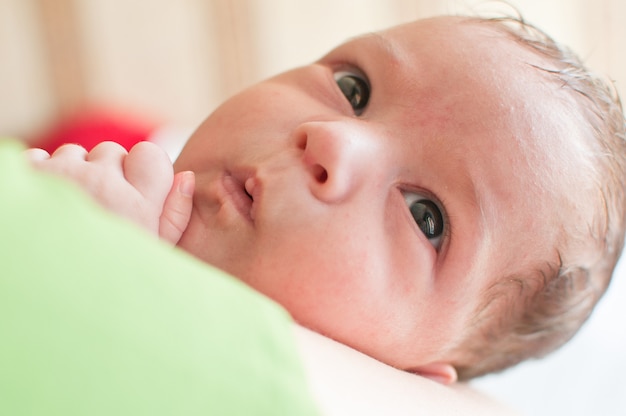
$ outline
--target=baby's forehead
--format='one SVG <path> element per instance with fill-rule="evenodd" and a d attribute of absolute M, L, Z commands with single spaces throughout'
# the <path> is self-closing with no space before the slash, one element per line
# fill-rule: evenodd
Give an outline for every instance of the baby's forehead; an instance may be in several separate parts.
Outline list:
<path fill-rule="evenodd" d="M 434 65 L 432 72 L 446 73 L 449 79 L 438 79 L 442 84 L 455 77 L 457 81 L 449 90 L 441 90 L 450 95 L 467 93 L 468 97 L 454 116 L 464 121 L 456 133 L 470 137 L 468 127 L 492 125 L 485 135 L 474 136 L 476 147 L 482 140 L 486 146 L 480 152 L 490 152 L 490 157 L 480 161 L 478 152 L 471 155 L 486 168 L 476 174 L 499 196 L 512 195 L 508 203 L 518 207 L 511 210 L 511 218 L 516 212 L 535 213 L 515 230 L 500 210 L 500 205 L 484 204 L 484 211 L 493 210 L 488 215 L 499 220 L 493 222 L 491 232 L 498 235 L 497 239 L 502 243 L 517 239 L 516 233 L 524 237 L 520 244 L 536 248 L 542 245 L 537 241 L 546 236 L 545 251 L 555 247 L 559 232 L 565 232 L 567 218 L 586 221 L 591 214 L 589 206 L 581 201 L 588 197 L 592 185 L 586 173 L 591 169 L 585 154 L 589 152 L 588 139 L 593 134 L 579 116 L 581 104 L 574 92 L 564 87 L 557 74 L 559 63 L 543 55 L 516 35 L 514 30 L 499 22 L 460 17 L 438 17 L 394 28 L 380 34 L 392 43 L 399 43 L 406 54 L 415 54 L 415 67 L 409 69 L 419 73 L 423 51 L 428 52 L 428 65 Z M 539 228 L 555 228 L 543 234 L 530 232 L 533 220 Z M 488 159 L 495 161 L 502 158 L 499 171 L 492 170 Z M 464 147 L 458 147 L 458 157 L 465 157 L 469 154 Z M 500 175 L 508 180 L 494 181 L 493 174 Z M 506 140 L 514 149 L 502 150 Z"/>
<path fill-rule="evenodd" d="M 541 65 L 556 64 L 554 62 L 541 56 L 536 52 L 542 48 L 533 47 L 544 42 L 544 34 L 520 21 L 513 19 L 486 19 L 474 17 L 458 16 L 440 16 L 431 18 L 418 20 L 384 30 L 374 35 L 409 44 L 420 42 L 430 42 L 436 52 L 442 55 L 454 50 L 468 59 L 474 58 L 478 60 L 488 58 L 490 62 L 506 63 L 509 61 L 524 60 Z M 498 52 L 506 51 L 506 53 L 495 53 Z"/>
<path fill-rule="evenodd" d="M 382 45 L 393 59 L 380 60 L 380 65 L 387 67 L 385 73 L 390 79 L 399 73 L 394 102 L 420 109 L 413 114 L 420 120 L 447 111 L 445 133 L 454 133 L 478 146 L 481 142 L 486 146 L 482 150 L 497 158 L 505 138 L 514 142 L 515 150 L 512 154 L 501 156 L 520 163 L 502 163 L 500 174 L 512 179 L 502 186 L 502 193 L 513 191 L 525 184 L 526 188 L 517 191 L 524 198 L 551 200 L 558 195 L 577 195 L 577 183 L 583 173 L 576 167 L 586 151 L 586 136 L 591 136 L 578 116 L 580 104 L 572 91 L 564 88 L 557 74 L 558 62 L 543 55 L 524 42 L 513 29 L 497 20 L 444 16 L 412 22 L 371 35 L 361 38 Z M 462 157 L 467 157 L 464 147 L 448 146 Z M 429 93 L 425 111 L 421 97 L 421 93 Z M 486 169 L 483 175 L 487 181 L 493 173 Z M 360 47 L 360 53 L 368 54 L 367 48 Z M 478 128 L 483 134 L 471 135 Z M 424 123 L 414 123 L 421 128 Z M 562 197 L 561 202 L 571 198 Z"/>

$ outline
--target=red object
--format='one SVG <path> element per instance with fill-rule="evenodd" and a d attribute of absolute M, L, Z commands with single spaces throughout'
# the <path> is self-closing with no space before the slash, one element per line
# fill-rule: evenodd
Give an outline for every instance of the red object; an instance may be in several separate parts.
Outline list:
<path fill-rule="evenodd" d="M 61 120 L 45 131 L 32 141 L 34 147 L 39 147 L 51 153 L 60 146 L 68 143 L 79 144 L 89 151 L 96 145 L 103 141 L 113 141 L 118 143 L 128 150 L 138 142 L 147 140 L 156 126 L 128 115 L 123 115 L 105 111 L 87 111 L 64 120 Z"/>

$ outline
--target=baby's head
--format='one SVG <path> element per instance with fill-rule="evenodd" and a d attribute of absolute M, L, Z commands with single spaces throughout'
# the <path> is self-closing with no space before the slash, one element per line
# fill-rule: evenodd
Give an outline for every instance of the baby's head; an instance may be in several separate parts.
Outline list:
<path fill-rule="evenodd" d="M 590 72 L 573 53 L 533 26 L 518 19 L 504 18 L 500 19 L 474 19 L 479 24 L 494 28 L 524 48 L 541 57 L 544 63 L 535 67 L 546 84 L 547 94 L 555 94 L 556 104 L 552 114 L 545 115 L 570 121 L 573 131 L 558 138 L 561 143 L 556 154 L 546 156 L 547 160 L 559 158 L 564 171 L 555 164 L 553 174 L 561 175 L 554 183 L 554 188 L 541 191 L 563 195 L 547 197 L 561 213 L 560 221 L 552 224 L 542 221 L 540 212 L 527 231 L 529 235 L 544 233 L 546 225 L 560 231 L 560 235 L 553 248 L 558 254 L 558 261 L 541 263 L 528 270 L 509 270 L 485 292 L 485 297 L 472 322 L 468 338 L 460 344 L 467 354 L 464 362 L 455 364 L 461 378 L 469 378 L 509 367 L 527 358 L 540 357 L 552 351 L 570 339 L 584 323 L 609 284 L 614 268 L 623 248 L 626 212 L 626 126 L 621 102 L 612 84 Z"/>
<path fill-rule="evenodd" d="M 501 369 L 529 357 L 543 354 L 571 338 L 605 290 L 622 245 L 624 233 L 625 120 L 611 92 L 545 38 L 525 27 L 495 20 L 446 17 L 420 21 L 355 39 L 337 48 L 316 63 L 280 75 L 243 91 L 219 107 L 188 141 L 174 168 L 196 171 L 196 192 L 190 224 L 178 245 L 226 271 L 282 304 L 299 323 L 396 367 L 451 381 L 456 367 L 463 379 Z"/>

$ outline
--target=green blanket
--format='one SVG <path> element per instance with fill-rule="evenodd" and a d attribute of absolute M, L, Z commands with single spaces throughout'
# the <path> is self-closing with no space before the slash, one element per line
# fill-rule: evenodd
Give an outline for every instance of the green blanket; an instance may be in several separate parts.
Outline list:
<path fill-rule="evenodd" d="M 105 212 L 71 184 L 54 177 L 33 171 L 21 157 L 22 147 L 16 141 L 0 140 L 0 415 L 117 415 L 309 415 L 318 413 L 308 390 L 291 331 L 291 320 L 284 310 L 234 279 L 161 242 L 128 223 Z"/>

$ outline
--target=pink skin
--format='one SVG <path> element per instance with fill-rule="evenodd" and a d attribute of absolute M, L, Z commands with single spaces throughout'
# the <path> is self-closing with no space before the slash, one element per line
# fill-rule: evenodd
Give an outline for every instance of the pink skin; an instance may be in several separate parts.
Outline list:
<path fill-rule="evenodd" d="M 88 152 L 80 146 L 70 144 L 62 146 L 51 155 L 41 149 L 28 149 L 25 154 L 36 168 L 66 177 L 76 182 L 99 203 L 113 212 L 134 222 L 173 244 L 179 240 L 189 221 L 194 187 L 194 175 L 190 172 L 184 172 L 174 175 L 171 163 L 166 153 L 153 143 L 143 142 L 136 145 L 128 152 L 121 146 L 112 142 L 103 142 Z"/>
<path fill-rule="evenodd" d="M 567 99 L 533 65 L 547 64 L 491 28 L 453 18 L 440 18 L 412 23 L 348 42 L 313 64 L 280 75 L 252 87 L 233 97 L 210 115 L 190 139 L 175 164 L 175 170 L 194 170 L 197 183 L 191 220 L 178 245 L 198 257 L 225 270 L 286 307 L 297 322 L 393 366 L 449 382 L 455 379 L 453 366 L 471 317 L 484 299 L 484 290 L 503 276 L 557 260 L 557 228 L 536 225 L 560 223 L 558 181 L 567 169 L 559 157 L 568 152 L 559 138 L 576 136 L 573 123 L 553 111 Z M 416 225 L 404 199 L 408 194 L 410 202 L 423 197 L 435 201 L 445 212 L 445 232 L 439 245 L 429 241 Z M 371 86 L 371 97 L 362 114 L 357 115 L 338 87 L 334 77 L 342 71 L 365 75 Z M 539 226 L 542 233 L 528 231 Z"/>

